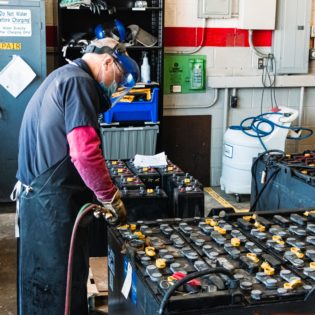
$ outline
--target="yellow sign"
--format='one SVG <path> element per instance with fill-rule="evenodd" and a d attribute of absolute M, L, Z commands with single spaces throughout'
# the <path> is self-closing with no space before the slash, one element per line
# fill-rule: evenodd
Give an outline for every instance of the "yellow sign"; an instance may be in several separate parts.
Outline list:
<path fill-rule="evenodd" d="M 0 50 L 21 50 L 22 46 L 22 44 L 20 43 L 0 42 Z"/>

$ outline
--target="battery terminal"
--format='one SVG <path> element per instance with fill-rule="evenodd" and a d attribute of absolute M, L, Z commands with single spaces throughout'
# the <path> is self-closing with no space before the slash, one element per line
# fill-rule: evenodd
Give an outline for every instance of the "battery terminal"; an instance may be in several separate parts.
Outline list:
<path fill-rule="evenodd" d="M 265 275 L 271 276 L 274 275 L 275 271 L 276 270 L 272 267 L 271 267 L 269 263 L 265 261 L 265 263 L 264 261 L 261 265 L 261 267 L 264 271 Z"/>
<path fill-rule="evenodd" d="M 258 263 L 259 261 L 259 259 L 256 254 L 252 253 L 247 253 L 246 256 L 255 263 Z"/>
<path fill-rule="evenodd" d="M 300 251 L 300 249 L 296 247 L 293 247 L 289 250 L 291 250 L 291 252 L 295 254 L 299 259 L 304 258 L 304 254 Z"/>
<path fill-rule="evenodd" d="M 222 235 L 225 235 L 226 234 L 226 230 L 223 228 L 219 226 L 214 226 L 214 230 L 218 232 Z"/>
<path fill-rule="evenodd" d="M 239 247 L 240 245 L 240 239 L 235 237 L 231 239 L 231 242 L 232 246 Z"/>
<path fill-rule="evenodd" d="M 288 290 L 296 289 L 297 288 L 303 285 L 302 281 L 300 280 L 302 279 L 296 278 L 291 281 L 286 283 L 284 283 L 284 288 Z"/>

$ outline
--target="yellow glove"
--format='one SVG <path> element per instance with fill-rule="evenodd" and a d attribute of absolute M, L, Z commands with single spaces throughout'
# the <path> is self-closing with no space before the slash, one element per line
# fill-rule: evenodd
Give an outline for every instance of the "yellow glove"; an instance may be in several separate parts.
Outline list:
<path fill-rule="evenodd" d="M 119 190 L 117 190 L 113 197 L 111 201 L 106 201 L 106 202 L 99 200 L 101 203 L 104 209 L 108 211 L 112 214 L 112 217 L 107 219 L 107 221 L 111 224 L 124 224 L 126 221 L 127 212 L 125 207 L 121 199 L 121 194 Z"/>

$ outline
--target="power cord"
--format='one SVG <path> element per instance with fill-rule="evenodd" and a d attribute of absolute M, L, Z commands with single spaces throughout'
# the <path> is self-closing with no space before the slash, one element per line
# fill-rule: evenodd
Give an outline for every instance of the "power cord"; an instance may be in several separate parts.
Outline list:
<path fill-rule="evenodd" d="M 251 169 L 252 179 L 254 181 L 254 185 L 255 193 L 256 197 L 249 211 L 255 211 L 257 204 L 266 188 L 269 184 L 276 176 L 279 172 L 280 168 L 276 169 L 270 176 L 267 181 L 262 185 L 264 185 L 260 191 L 261 192 L 258 192 L 258 188 L 257 179 L 256 175 L 257 171 L 258 162 L 262 160 L 266 161 L 265 162 L 265 168 L 264 173 L 269 168 L 270 168 L 275 165 L 274 162 L 275 157 L 277 157 L 277 162 L 279 162 L 286 156 L 285 152 L 284 152 L 280 150 L 269 150 L 258 156 L 255 160 L 253 164 Z M 264 175 L 262 174 L 262 176 L 266 176 Z"/>
<path fill-rule="evenodd" d="M 99 205 L 93 204 L 88 203 L 83 206 L 78 213 L 75 221 L 71 236 L 69 251 L 68 260 L 67 274 L 66 289 L 65 304 L 64 315 L 70 315 L 71 303 L 71 297 L 72 275 L 72 269 L 75 243 L 76 239 L 77 231 L 82 221 L 85 217 L 87 215 L 92 211 L 96 217 L 100 217 L 101 213 L 104 215 L 105 219 L 109 219 L 112 215 L 108 210 L 103 207 Z"/>
<path fill-rule="evenodd" d="M 168 303 L 171 296 L 176 290 L 178 288 L 182 285 L 191 280 L 195 278 L 201 277 L 206 275 L 215 273 L 218 274 L 224 274 L 228 276 L 236 282 L 237 281 L 233 278 L 233 274 L 231 272 L 224 268 L 215 268 L 211 269 L 208 269 L 200 271 L 195 272 L 190 274 L 178 281 L 172 286 L 171 286 L 165 294 L 161 302 L 160 307 L 158 313 L 159 315 L 163 315 L 167 303 Z"/>

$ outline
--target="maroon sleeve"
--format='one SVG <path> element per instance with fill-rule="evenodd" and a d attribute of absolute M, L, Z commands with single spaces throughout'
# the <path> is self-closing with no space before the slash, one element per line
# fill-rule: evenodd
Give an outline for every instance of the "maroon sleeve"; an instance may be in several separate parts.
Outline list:
<path fill-rule="evenodd" d="M 86 185 L 88 187 L 94 192 L 98 200 L 106 202 L 111 200 L 117 189 L 111 179 L 100 148 L 100 140 L 94 128 L 90 126 L 84 126 L 75 128 L 67 134 L 67 138 L 70 150 L 70 156 L 72 161 Z"/>

